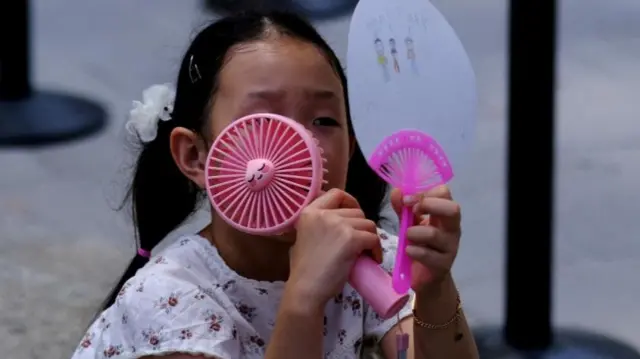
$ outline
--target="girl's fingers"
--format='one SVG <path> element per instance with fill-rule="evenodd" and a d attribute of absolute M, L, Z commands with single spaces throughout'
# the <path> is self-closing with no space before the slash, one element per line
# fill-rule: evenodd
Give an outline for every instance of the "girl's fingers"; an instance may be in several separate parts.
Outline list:
<path fill-rule="evenodd" d="M 457 245 L 455 237 L 446 234 L 437 228 L 432 226 L 413 226 L 408 229 L 407 234 L 407 238 L 411 244 L 428 248 L 441 253 L 450 253 L 455 247 Z"/>
<path fill-rule="evenodd" d="M 361 209 L 357 208 L 338 208 L 340 209 L 335 209 L 330 211 L 341 217 L 350 218 L 360 218 L 364 219 L 365 217 L 364 213 Z"/>
<path fill-rule="evenodd" d="M 458 232 L 459 230 L 461 216 L 460 206 L 452 200 L 451 192 L 447 186 L 443 185 L 434 188 L 427 192 L 419 194 L 401 197 L 399 193 L 392 193 L 392 204 L 395 195 L 396 203 L 400 198 L 403 206 L 411 206 L 415 217 L 414 223 L 419 223 L 423 221 L 425 216 L 431 216 L 433 219 L 431 224 L 437 226 L 441 226 L 447 230 L 453 232 Z M 394 207 L 398 207 L 397 203 Z"/>
<path fill-rule="evenodd" d="M 455 202 L 447 199 L 427 197 L 425 197 L 413 206 L 413 211 L 415 215 L 429 215 L 432 220 L 437 222 L 437 225 L 442 226 L 446 231 L 457 232 L 460 230 L 461 212 L 460 206 Z"/>
<path fill-rule="evenodd" d="M 309 208 L 324 209 L 351 208 L 359 208 L 359 205 L 356 199 L 352 196 L 344 191 L 335 188 L 323 193 L 308 205 Z"/>
<path fill-rule="evenodd" d="M 414 195 L 405 196 L 401 198 L 404 206 L 412 206 L 419 202 L 424 198 L 438 198 L 452 200 L 452 196 L 449 189 L 446 185 L 442 185 L 434 188 L 426 192 Z"/>
<path fill-rule="evenodd" d="M 383 260 L 383 252 L 381 243 L 379 239 L 378 240 L 378 245 L 374 246 L 370 253 L 372 258 L 377 262 L 377 263 L 382 264 Z"/>
<path fill-rule="evenodd" d="M 356 247 L 356 252 L 360 254 L 365 253 L 363 254 L 369 253 L 373 259 L 380 263 L 382 262 L 382 250 L 380 238 L 378 237 L 377 233 L 375 234 L 368 231 L 355 230 L 353 236 L 353 240 Z"/>
<path fill-rule="evenodd" d="M 444 185 L 440 185 L 432 189 L 425 193 L 425 196 L 428 197 L 440 198 L 452 200 L 452 195 L 450 190 L 448 186 Z"/>
<path fill-rule="evenodd" d="M 426 267 L 432 270 L 449 269 L 451 260 L 448 255 L 432 250 L 428 248 L 414 245 L 409 245 L 406 249 L 406 254 L 412 259 L 420 263 Z"/>
<path fill-rule="evenodd" d="M 363 231 L 375 234 L 377 237 L 377 228 L 376 223 L 372 221 L 364 218 L 345 218 L 344 221 L 352 228 L 358 231 Z"/>

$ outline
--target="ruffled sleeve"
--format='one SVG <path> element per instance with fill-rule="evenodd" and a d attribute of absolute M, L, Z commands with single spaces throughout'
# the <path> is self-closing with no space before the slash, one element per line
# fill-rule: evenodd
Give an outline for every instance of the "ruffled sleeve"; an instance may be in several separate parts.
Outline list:
<path fill-rule="evenodd" d="M 373 337 L 377 341 L 381 340 L 385 334 L 397 324 L 399 319 L 401 320 L 412 315 L 411 300 L 400 310 L 399 315 L 386 320 L 381 319 L 368 305 L 365 305 L 364 336 L 368 337 Z M 397 251 L 397 246 L 398 238 L 379 228 L 379 237 L 380 235 L 384 255 L 383 260 L 382 267 L 390 273 L 392 272 L 395 260 L 395 256 Z M 414 293 L 410 292 L 411 296 L 413 297 Z"/>
<path fill-rule="evenodd" d="M 131 359 L 154 355 L 164 355 L 175 353 L 197 354 L 220 359 L 240 358 L 240 348 L 232 318 L 221 303 L 215 300 L 215 296 L 207 291 L 183 280 L 164 273 L 160 275 L 150 275 L 132 278 L 121 290 L 114 305 L 105 311 L 92 325 L 76 350 L 72 359 L 91 359 L 104 358 Z"/>

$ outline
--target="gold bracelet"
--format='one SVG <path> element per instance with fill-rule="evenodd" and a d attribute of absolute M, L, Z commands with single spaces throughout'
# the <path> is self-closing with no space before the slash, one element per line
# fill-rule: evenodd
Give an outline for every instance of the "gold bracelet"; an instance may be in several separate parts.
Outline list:
<path fill-rule="evenodd" d="M 457 306 L 456 311 L 452 317 L 447 321 L 443 323 L 439 324 L 434 324 L 428 323 L 422 320 L 416 315 L 415 304 L 415 296 L 414 296 L 412 305 L 413 319 L 415 324 L 422 328 L 430 330 L 440 330 L 448 328 L 459 320 L 462 314 L 462 303 L 459 294 L 457 296 Z"/>

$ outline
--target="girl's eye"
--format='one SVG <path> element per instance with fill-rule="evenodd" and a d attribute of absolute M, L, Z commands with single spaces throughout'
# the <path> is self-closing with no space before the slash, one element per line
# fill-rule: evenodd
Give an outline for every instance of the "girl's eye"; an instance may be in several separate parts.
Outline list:
<path fill-rule="evenodd" d="M 332 118 L 328 117 L 321 117 L 313 120 L 312 124 L 315 126 L 330 126 L 335 127 L 340 125 L 338 121 Z"/>

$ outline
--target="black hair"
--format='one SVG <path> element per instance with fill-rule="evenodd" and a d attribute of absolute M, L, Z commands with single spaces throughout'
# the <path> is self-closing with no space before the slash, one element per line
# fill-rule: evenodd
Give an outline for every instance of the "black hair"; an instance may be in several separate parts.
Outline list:
<path fill-rule="evenodd" d="M 180 172 L 171 155 L 169 137 L 175 127 L 183 127 L 200 134 L 207 121 L 212 98 L 218 87 L 218 74 L 230 49 L 236 45 L 265 38 L 274 32 L 299 39 L 313 44 L 322 50 L 342 82 L 346 103 L 349 133 L 353 135 L 347 95 L 347 80 L 337 56 L 313 26 L 295 14 L 268 11 L 264 12 L 247 12 L 225 17 L 207 26 L 196 35 L 183 57 L 177 80 L 174 106 L 170 121 L 160 121 L 156 138 L 142 147 L 136 162 L 132 180 L 125 201 L 131 200 L 133 220 L 140 248 L 149 252 L 163 239 L 186 220 L 197 208 L 199 200 L 204 197 L 200 189 Z M 377 223 L 380 218 L 379 214 L 387 186 L 370 168 L 358 145 L 349 162 L 346 190 L 358 200 L 366 216 Z M 104 303 L 103 310 L 113 304 L 120 289 L 149 259 L 137 254 L 114 289 Z"/>

